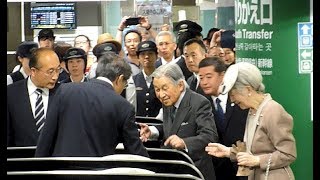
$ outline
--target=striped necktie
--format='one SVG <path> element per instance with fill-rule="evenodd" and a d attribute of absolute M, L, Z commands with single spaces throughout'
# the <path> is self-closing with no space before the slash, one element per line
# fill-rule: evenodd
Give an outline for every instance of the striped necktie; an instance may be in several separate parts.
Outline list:
<path fill-rule="evenodd" d="M 40 89 L 38 89 L 36 90 L 37 96 L 35 108 L 35 114 L 36 126 L 39 133 L 44 124 L 45 116 L 44 111 L 44 107 L 42 97 L 42 90 Z"/>

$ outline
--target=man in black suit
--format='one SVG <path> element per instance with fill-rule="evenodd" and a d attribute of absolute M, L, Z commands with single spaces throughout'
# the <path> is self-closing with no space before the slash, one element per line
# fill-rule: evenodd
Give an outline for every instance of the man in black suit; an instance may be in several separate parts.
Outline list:
<path fill-rule="evenodd" d="M 141 128 L 140 133 L 141 139 L 144 141 L 158 133 L 159 138 L 163 140 L 162 148 L 171 148 L 186 151 L 194 162 L 196 167 L 201 171 L 206 180 L 215 180 L 215 170 L 214 170 L 211 157 L 205 152 L 205 148 L 209 142 L 218 142 L 218 137 L 210 103 L 204 96 L 198 94 L 187 88 L 182 71 L 177 64 L 168 64 L 158 67 L 152 75 L 156 94 L 163 105 L 163 126 L 151 127 L 145 124 L 140 124 Z"/>
<path fill-rule="evenodd" d="M 61 70 L 59 59 L 57 55 L 53 50 L 46 48 L 39 48 L 34 51 L 29 62 L 29 66 L 31 70 L 31 74 L 28 78 L 17 82 L 7 86 L 7 146 L 35 146 L 39 135 L 39 132 L 42 128 L 44 124 L 47 110 L 48 107 L 50 107 L 59 74 Z M 38 109 L 36 105 L 37 101 L 41 96 L 42 102 L 41 108 Z"/>
<path fill-rule="evenodd" d="M 231 145 L 236 143 L 237 140 L 243 140 L 244 133 L 246 121 L 248 110 L 243 110 L 237 105 L 231 102 L 228 94 L 224 95 L 218 93 L 219 86 L 223 80 L 224 74 L 227 68 L 223 61 L 220 57 L 209 57 L 204 59 L 199 63 L 199 67 L 200 85 L 203 90 L 205 94 L 212 96 L 213 103 L 212 108 L 216 123 L 219 136 L 219 143 L 223 144 L 230 147 Z M 215 167 L 217 179 L 225 179 L 232 180 L 247 179 L 247 177 L 236 177 L 237 167 L 236 163 L 232 163 L 229 158 L 217 158 L 213 157 L 213 162 Z M 219 109 L 223 111 L 221 115 Z"/>
<path fill-rule="evenodd" d="M 190 39 L 196 38 L 197 39 L 202 40 L 202 33 L 201 35 L 202 28 L 200 25 L 195 22 L 188 20 L 183 20 L 179 22 L 178 22 L 176 26 L 174 27 L 173 31 L 176 32 L 177 36 L 177 43 L 176 56 L 180 56 L 175 59 L 177 59 L 177 63 L 181 69 L 183 73 L 186 80 L 193 75 L 193 72 L 188 69 L 185 61 L 184 50 L 184 48 L 185 42 L 189 40 Z"/>
<path fill-rule="evenodd" d="M 190 89 L 196 92 L 205 96 L 204 92 L 203 91 L 199 85 L 200 81 L 198 73 L 199 71 L 199 64 L 207 55 L 205 46 L 202 40 L 201 40 L 194 38 L 185 42 L 184 48 L 183 51 L 185 58 L 185 62 L 188 70 L 194 74 L 188 78 L 187 82 L 190 87 Z"/>
<path fill-rule="evenodd" d="M 46 125 L 40 135 L 35 155 L 36 157 L 57 156 L 107 156 L 115 153 L 115 149 L 119 142 L 123 142 L 124 147 L 129 153 L 144 156 L 148 156 L 147 152 L 140 139 L 138 130 L 135 121 L 135 114 L 133 106 L 127 100 L 120 96 L 120 94 L 127 84 L 127 80 L 131 74 L 130 66 L 122 59 L 118 58 L 115 53 L 107 53 L 99 58 L 96 72 L 97 78 L 86 82 L 78 83 L 69 83 L 61 84 L 57 92 L 51 107 L 48 111 Z"/>
<path fill-rule="evenodd" d="M 177 61 L 175 58 L 175 50 L 177 46 L 176 42 L 176 38 L 174 34 L 172 32 L 168 31 L 160 31 L 157 35 L 155 41 L 156 39 L 156 43 L 158 51 L 159 55 L 158 53 L 159 58 L 157 60 L 155 64 L 156 68 L 157 68 L 162 65 L 164 65 L 168 63 L 176 63 Z"/>

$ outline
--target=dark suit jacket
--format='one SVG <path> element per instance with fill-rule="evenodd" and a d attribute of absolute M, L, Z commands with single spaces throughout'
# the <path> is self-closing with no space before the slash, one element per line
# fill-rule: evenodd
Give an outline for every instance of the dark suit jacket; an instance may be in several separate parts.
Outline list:
<path fill-rule="evenodd" d="M 187 79 L 193 75 L 193 74 L 187 67 L 185 61 L 185 59 L 182 55 L 181 57 L 177 62 L 176 64 L 178 64 L 182 71 L 186 81 L 187 80 L 189 80 Z"/>
<path fill-rule="evenodd" d="M 69 78 L 70 76 L 68 72 L 64 69 L 63 70 L 59 75 L 58 80 L 58 82 L 60 82 L 64 80 Z"/>
<path fill-rule="evenodd" d="M 161 58 L 158 58 L 155 63 L 155 67 L 157 68 L 162 65 Z"/>
<path fill-rule="evenodd" d="M 61 83 L 68 83 L 72 82 L 70 77 L 67 78 L 61 81 Z M 88 79 L 86 76 L 84 79 L 84 82 L 88 81 Z"/>
<path fill-rule="evenodd" d="M 230 98 L 228 98 L 226 108 L 225 118 L 224 122 L 223 127 L 218 126 L 218 119 L 215 119 L 219 136 L 219 143 L 223 144 L 228 147 L 231 147 L 233 143 L 234 145 L 238 139 L 239 140 L 243 141 L 243 139 L 248 111 L 249 110 L 242 110 L 237 104 L 231 103 Z M 236 162 L 231 162 L 229 158 L 217 158 L 213 157 L 213 161 L 216 171 L 217 179 L 227 179 L 234 180 L 243 179 L 247 179 L 247 177 L 236 177 L 237 167 L 238 169 Z M 215 113 L 216 113 L 214 105 L 212 105 L 213 109 L 213 113 L 216 117 Z"/>
<path fill-rule="evenodd" d="M 48 111 L 46 122 L 40 135 L 35 155 L 39 157 L 46 156 L 104 156 L 114 154 L 116 146 L 119 142 L 123 142 L 125 149 L 130 153 L 144 156 L 148 156 L 147 152 L 140 139 L 138 130 L 135 121 L 135 115 L 134 108 L 126 99 L 115 93 L 111 85 L 103 80 L 93 79 L 89 81 L 81 83 L 68 83 L 62 84 L 57 92 L 51 107 Z"/>
<path fill-rule="evenodd" d="M 211 142 L 218 142 L 218 136 L 214 120 L 213 118 L 211 105 L 209 101 L 203 96 L 198 94 L 187 88 L 185 95 L 182 100 L 177 110 L 175 118 L 172 124 L 169 117 L 170 115 L 170 111 L 172 107 L 163 107 L 163 128 L 157 127 L 160 133 L 160 136 L 163 135 L 163 142 L 170 136 L 175 134 L 184 140 L 188 150 L 188 154 L 192 159 L 197 167 L 202 173 L 207 180 L 215 180 L 215 171 L 213 167 L 211 156 L 208 155 L 205 151 L 205 147 Z"/>
<path fill-rule="evenodd" d="M 21 72 L 20 71 L 16 71 L 16 72 L 10 74 L 11 77 L 13 81 L 14 82 L 25 79 L 25 78 Z"/>
<path fill-rule="evenodd" d="M 39 134 L 36 127 L 36 123 L 33 115 L 28 92 L 27 86 L 27 82 L 28 78 L 27 79 L 21 80 L 7 86 L 7 147 L 16 146 L 35 146 L 37 142 Z M 55 90 L 59 85 L 57 83 L 55 88 L 49 91 L 49 95 L 48 108 L 51 106 L 51 102 L 53 98 Z"/>

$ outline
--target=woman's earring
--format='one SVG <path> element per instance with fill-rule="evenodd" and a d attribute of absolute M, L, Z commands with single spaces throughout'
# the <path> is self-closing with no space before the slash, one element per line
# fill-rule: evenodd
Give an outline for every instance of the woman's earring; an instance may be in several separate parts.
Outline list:
<path fill-rule="evenodd" d="M 249 93 L 248 96 L 251 96 L 251 93 Z"/>

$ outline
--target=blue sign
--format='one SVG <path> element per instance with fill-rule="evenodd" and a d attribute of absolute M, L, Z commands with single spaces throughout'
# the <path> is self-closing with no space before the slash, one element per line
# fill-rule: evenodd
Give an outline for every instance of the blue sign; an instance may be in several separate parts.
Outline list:
<path fill-rule="evenodd" d="M 298 55 L 299 63 L 299 72 L 300 74 L 304 74 L 311 73 L 313 70 L 313 23 L 311 22 L 300 22 L 302 23 L 298 23 L 298 47 L 299 57 Z"/>
<path fill-rule="evenodd" d="M 309 22 L 306 22 L 302 23 L 298 23 L 298 34 L 299 48 L 312 48 L 313 46 L 313 23 Z"/>

